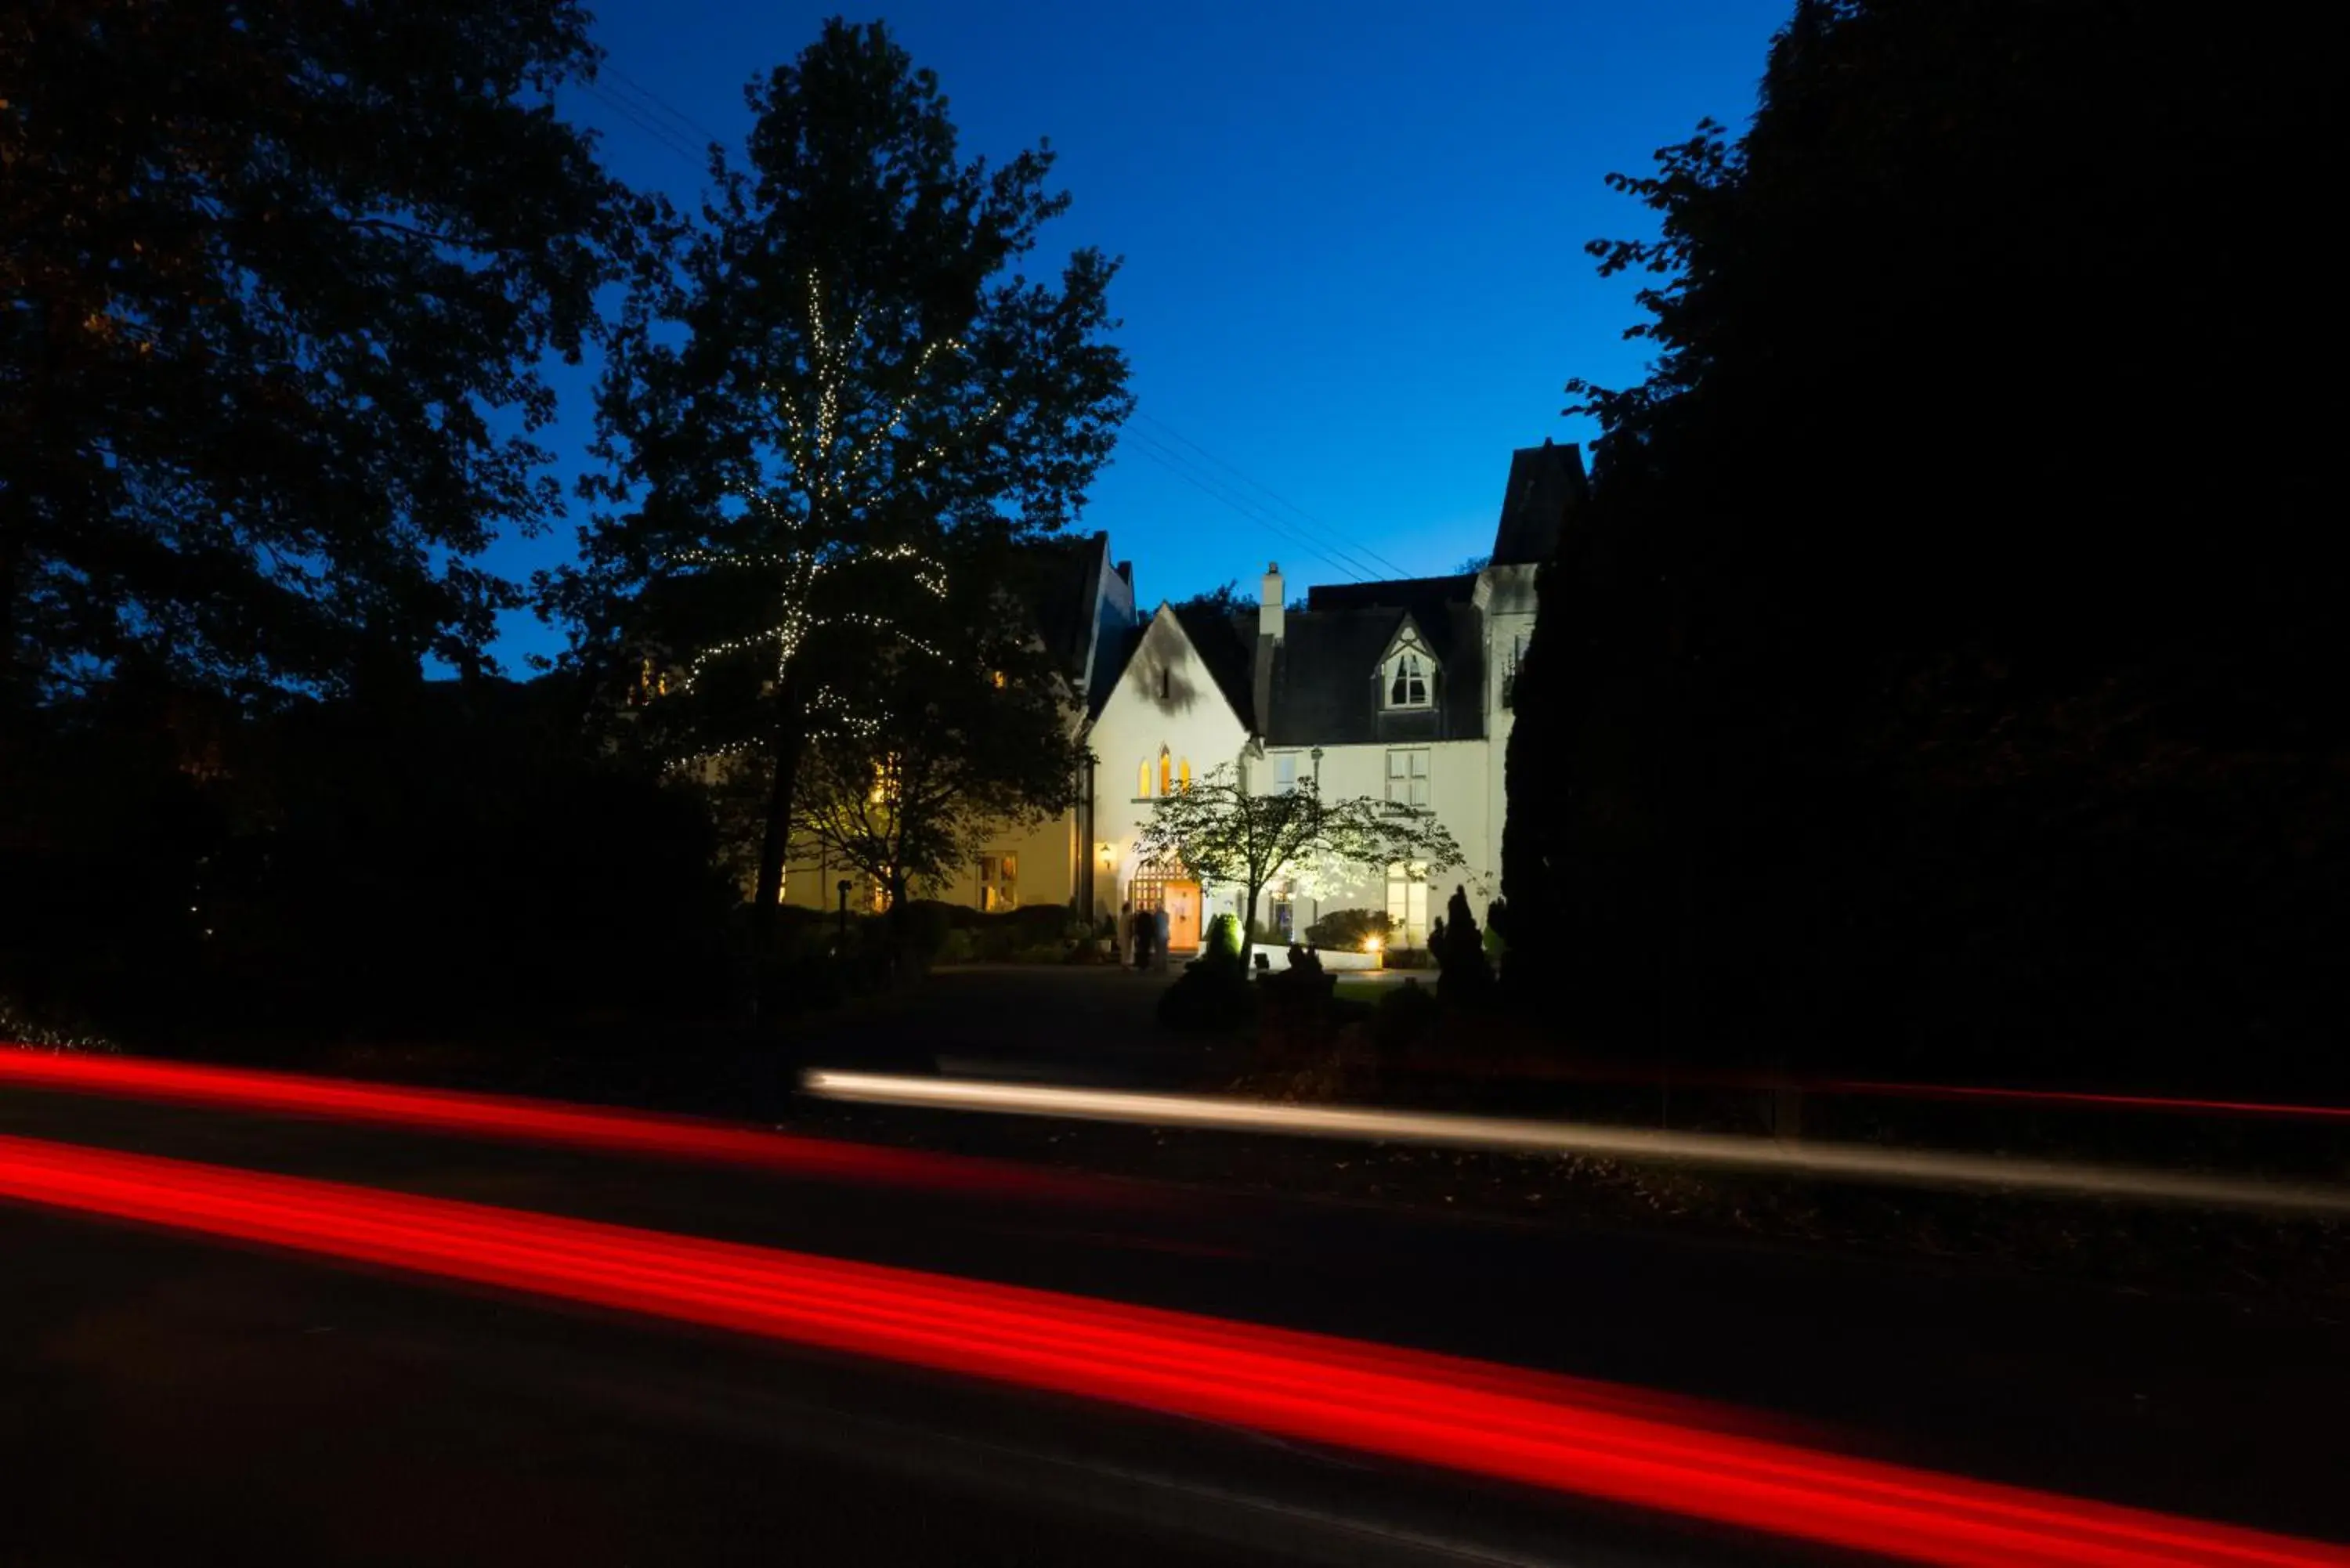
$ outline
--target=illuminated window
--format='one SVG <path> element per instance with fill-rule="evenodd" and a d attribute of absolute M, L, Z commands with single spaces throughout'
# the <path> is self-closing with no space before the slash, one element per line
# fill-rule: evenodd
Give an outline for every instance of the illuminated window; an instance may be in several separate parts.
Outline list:
<path fill-rule="evenodd" d="M 1387 705 L 1395 708 L 1426 707 L 1430 704 L 1430 690 L 1426 665 L 1419 652 L 1408 650 L 1399 654 L 1389 662 Z"/>
<path fill-rule="evenodd" d="M 1430 804 L 1430 752 L 1424 749 L 1389 751 L 1387 754 L 1387 802 L 1394 805 L 1425 809 Z"/>
<path fill-rule="evenodd" d="M 889 763 L 885 760 L 876 760 L 874 766 L 874 780 L 869 795 L 870 804 L 883 804 L 889 800 L 893 794 L 893 784 Z"/>
<path fill-rule="evenodd" d="M 1187 757 L 1180 762 L 1179 779 L 1180 789 L 1187 792 L 1192 787 L 1191 768 Z"/>
<path fill-rule="evenodd" d="M 1007 911 L 1017 908 L 1017 891 L 1018 858 L 1015 853 L 981 857 L 979 863 L 980 905 L 983 911 L 994 912 Z"/>
<path fill-rule="evenodd" d="M 1005 677 L 1003 671 L 997 670 L 993 672 L 993 683 L 995 689 L 1000 690 L 1004 689 L 1006 683 Z"/>
<path fill-rule="evenodd" d="M 1168 749 L 1163 745 L 1159 759 L 1159 793 L 1163 795 L 1172 794 L 1174 783 L 1174 764 Z"/>
<path fill-rule="evenodd" d="M 1428 932 L 1429 901 L 1428 867 L 1421 863 L 1406 864 L 1398 861 L 1388 867 L 1387 907 L 1396 947 L 1417 948 L 1425 946 Z"/>
<path fill-rule="evenodd" d="M 1146 761 L 1139 764 L 1137 799 L 1147 798 L 1151 794 L 1151 767 L 1149 762 Z"/>

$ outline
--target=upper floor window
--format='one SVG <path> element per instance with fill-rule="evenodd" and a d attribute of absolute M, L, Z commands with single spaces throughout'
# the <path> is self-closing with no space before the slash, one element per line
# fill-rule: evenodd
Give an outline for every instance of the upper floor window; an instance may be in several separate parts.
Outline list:
<path fill-rule="evenodd" d="M 1396 655 L 1388 665 L 1387 706 L 1393 708 L 1424 707 L 1430 703 L 1428 660 L 1417 650 L 1405 650 Z"/>
<path fill-rule="evenodd" d="M 1279 794 L 1289 794 L 1295 793 L 1296 786 L 1297 758 L 1295 753 L 1282 753 L 1275 758 L 1276 771 L 1275 793 Z"/>
<path fill-rule="evenodd" d="M 1388 751 L 1387 754 L 1387 800 L 1389 805 L 1415 808 L 1427 808 L 1430 804 L 1430 751 L 1423 749 Z"/>

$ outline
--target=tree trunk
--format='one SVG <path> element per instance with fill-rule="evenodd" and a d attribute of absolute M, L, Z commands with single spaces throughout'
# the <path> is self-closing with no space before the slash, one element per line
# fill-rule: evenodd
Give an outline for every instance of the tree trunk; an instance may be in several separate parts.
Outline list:
<path fill-rule="evenodd" d="M 771 752 L 773 773 L 762 837 L 750 926 L 754 975 L 754 1011 L 763 1021 L 772 1012 L 766 984 L 773 969 L 792 808 L 803 739 L 803 718 L 795 702 L 795 684 L 787 678 L 776 699 L 778 714 Z"/>
<path fill-rule="evenodd" d="M 1253 944 L 1253 934 L 1257 923 L 1257 913 L 1263 885 L 1252 883 L 1248 887 L 1246 902 L 1240 936 L 1240 955 L 1242 967 L 1245 972 L 1251 964 Z"/>

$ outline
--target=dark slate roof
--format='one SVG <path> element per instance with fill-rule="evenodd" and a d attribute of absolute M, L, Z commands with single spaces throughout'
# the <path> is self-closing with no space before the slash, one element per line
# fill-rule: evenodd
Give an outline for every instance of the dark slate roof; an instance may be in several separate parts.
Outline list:
<path fill-rule="evenodd" d="M 1311 589 L 1308 610 L 1286 614 L 1271 680 L 1271 715 L 1263 733 L 1268 746 L 1293 746 L 1482 739 L 1483 687 L 1482 614 L 1469 598 L 1471 576 L 1350 586 L 1338 590 Z M 1409 613 L 1438 662 L 1436 701 L 1429 710 L 1386 710 L 1379 689 L 1380 663 Z M 1379 603 L 1382 589 L 1388 599 L 1417 599 L 1419 604 Z"/>
<path fill-rule="evenodd" d="M 1083 677 L 1088 648 L 1097 632 L 1098 586 L 1108 551 L 1107 534 L 1097 532 L 1087 538 L 1048 537 L 1029 542 L 1024 551 L 1021 592 L 1035 618 L 1039 637 L 1056 663 L 1073 678 Z"/>
<path fill-rule="evenodd" d="M 1582 503 L 1588 485 L 1578 445 L 1556 445 L 1546 440 L 1543 445 L 1514 452 L 1492 558 L 1495 565 L 1539 564 L 1556 553 L 1566 517 Z"/>
<path fill-rule="evenodd" d="M 1087 694 L 1090 717 L 1098 718 L 1131 660 L 1148 627 L 1143 625 L 1111 628 L 1111 634 L 1097 653 L 1090 691 Z"/>
<path fill-rule="evenodd" d="M 1256 611 L 1253 608 L 1231 615 L 1169 607 L 1243 726 L 1253 733 L 1257 728 L 1251 690 L 1256 627 Z"/>

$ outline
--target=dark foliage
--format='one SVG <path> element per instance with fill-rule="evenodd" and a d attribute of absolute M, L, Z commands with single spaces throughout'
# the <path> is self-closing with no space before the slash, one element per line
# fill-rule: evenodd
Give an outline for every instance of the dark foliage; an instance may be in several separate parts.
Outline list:
<path fill-rule="evenodd" d="M 1158 1020 L 1169 1028 L 1190 1033 L 1230 1033 L 1247 1022 L 1255 1011 L 1256 989 L 1236 950 L 1227 954 L 1212 950 L 1186 963 L 1184 973 L 1162 992 L 1155 1007 Z"/>
<path fill-rule="evenodd" d="M 1442 1010 L 1438 1000 L 1414 980 L 1407 980 L 1380 996 L 1372 1022 L 1371 1037 L 1375 1051 L 1384 1059 L 1397 1056 L 1430 1039 L 1438 1026 Z"/>
<path fill-rule="evenodd" d="M 601 1017 L 723 1013 L 730 991 L 725 888 L 712 875 L 709 831 L 691 800 L 590 753 L 567 687 L 484 680 L 413 686 L 252 720 L 170 686 L 110 682 L 98 701 L 51 711 L 34 777 L 15 789 L 1 873 L 14 891 L 0 935 L 0 982 L 38 1002 L 62 1002 L 126 1044 L 156 1048 L 210 1044 L 323 1047 L 338 1040 L 546 1033 Z"/>
<path fill-rule="evenodd" d="M 135 655 L 167 664 L 181 680 L 242 694 L 345 683 L 370 659 L 413 665 L 425 651 L 470 669 L 515 592 L 473 560 L 499 532 L 543 525 L 557 499 L 527 432 L 554 412 L 538 365 L 546 350 L 575 357 L 594 325 L 594 291 L 608 275 L 620 205 L 585 135 L 552 113 L 555 87 L 593 74 L 587 11 L 567 0 L 425 0 L 395 7 L 47 0 L 0 16 L 0 724 L 35 692 L 54 694 Z"/>
<path fill-rule="evenodd" d="M 1474 920 L 1464 888 L 1457 887 L 1448 904 L 1446 916 L 1431 928 L 1430 952 L 1434 961 L 1442 971 L 1439 991 L 1440 1000 L 1449 1008 L 1470 1012 L 1485 1006 L 1491 995 L 1493 977 L 1484 949 L 1483 934 Z"/>
<path fill-rule="evenodd" d="M 1513 940 L 1571 1000 L 1564 1023 L 1584 1046 L 1647 1054 L 1990 1076 L 2344 1089 L 2342 931 L 2350 928 L 2350 711 L 2332 688 L 2350 659 L 2342 576 L 2318 534 L 2325 431 L 2314 399 L 2294 395 L 2303 343 L 2332 337 L 2333 290 L 2296 296 L 2308 319 L 2280 331 L 2268 233 L 2322 177 L 2324 92 L 2282 6 L 2210 17 L 2121 5 L 1804 0 L 1773 47 L 1755 121 L 1738 140 L 1713 127 L 1660 154 L 1655 175 L 1615 182 L 1663 219 L 1659 240 L 1594 246 L 1605 271 L 1644 271 L 1656 372 L 1638 388 L 1570 387 L 1600 421 L 1593 509 L 1543 577 L 1543 621 L 1520 672 L 1512 785 L 1503 865 Z"/>

